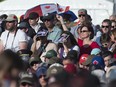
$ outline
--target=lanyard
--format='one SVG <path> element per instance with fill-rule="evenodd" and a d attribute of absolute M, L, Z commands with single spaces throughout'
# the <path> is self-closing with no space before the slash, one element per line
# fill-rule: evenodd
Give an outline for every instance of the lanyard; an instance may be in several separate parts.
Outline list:
<path fill-rule="evenodd" d="M 11 46 L 11 50 L 13 47 L 14 41 L 16 36 L 17 30 L 16 31 L 14 35 L 13 40 Z M 10 30 L 7 35 L 5 46 L 5 49 L 7 45 L 10 32 Z"/>

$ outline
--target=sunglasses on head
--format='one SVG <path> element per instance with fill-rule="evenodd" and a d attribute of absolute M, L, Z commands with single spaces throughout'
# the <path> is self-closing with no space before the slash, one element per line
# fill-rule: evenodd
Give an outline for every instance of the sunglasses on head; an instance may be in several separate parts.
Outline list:
<path fill-rule="evenodd" d="M 79 17 L 82 17 L 80 16 L 85 17 L 85 15 L 84 14 L 80 14 Z"/>
<path fill-rule="evenodd" d="M 80 31 L 81 33 L 88 32 L 90 31 L 87 30 L 84 30 Z"/>
<path fill-rule="evenodd" d="M 109 28 L 109 26 L 103 26 L 102 24 L 102 28 Z"/>
<path fill-rule="evenodd" d="M 33 62 L 29 65 L 34 66 L 34 64 L 38 64 L 40 62 L 37 61 L 35 61 Z"/>
<path fill-rule="evenodd" d="M 23 86 L 27 86 L 26 85 L 32 86 L 32 84 L 24 82 L 20 84 Z"/>

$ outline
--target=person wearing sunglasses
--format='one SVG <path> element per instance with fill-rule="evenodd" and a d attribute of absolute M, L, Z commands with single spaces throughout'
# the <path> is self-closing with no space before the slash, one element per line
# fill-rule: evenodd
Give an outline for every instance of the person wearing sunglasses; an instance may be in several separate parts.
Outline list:
<path fill-rule="evenodd" d="M 45 14 L 41 19 L 43 22 L 45 26 L 48 30 L 48 34 L 47 39 L 53 41 L 51 42 L 57 43 L 58 38 L 59 39 L 62 32 L 62 28 L 61 30 L 58 26 L 55 25 L 56 21 L 55 23 L 56 20 L 55 19 L 56 17 L 54 13 L 47 13 L 49 14 Z"/>
<path fill-rule="evenodd" d="M 108 19 L 104 19 L 106 20 L 103 20 L 101 28 L 102 33 L 109 33 L 111 29 L 111 21 Z"/>
<path fill-rule="evenodd" d="M 112 31 L 115 27 L 116 29 L 116 21 L 112 20 L 111 23 L 112 21 L 111 25 L 111 29 Z"/>
<path fill-rule="evenodd" d="M 100 38 L 101 48 L 102 52 L 107 51 L 105 50 L 110 50 L 111 48 L 112 42 L 110 36 L 107 34 L 102 34 Z"/>
<path fill-rule="evenodd" d="M 38 68 L 39 68 L 41 61 L 39 58 L 31 57 L 33 58 L 30 58 L 29 62 L 30 68 L 28 68 L 28 71 L 34 73 L 35 73 Z"/>
<path fill-rule="evenodd" d="M 6 49 L 10 49 L 15 52 L 17 52 L 19 50 L 23 49 L 27 49 L 28 42 L 27 37 L 27 35 L 23 32 L 17 28 L 18 23 L 18 19 L 16 15 L 14 14 L 9 14 L 6 20 L 4 21 L 6 22 L 5 27 L 6 30 L 2 33 L 0 39 L 1 37 L 0 42 L 1 40 L 0 45 L 0 52 L 2 49 L 2 51 Z"/>
<path fill-rule="evenodd" d="M 100 39 L 101 35 L 105 33 L 108 34 L 110 33 L 111 29 L 111 21 L 108 19 L 104 19 L 102 22 L 101 28 L 97 33 L 94 40 L 95 41 L 101 46 Z"/>
<path fill-rule="evenodd" d="M 99 48 L 99 46 L 96 42 L 92 41 L 93 37 L 94 37 L 94 33 L 93 28 L 91 25 L 92 24 L 87 23 L 83 24 L 80 28 L 80 38 L 77 38 L 77 42 L 80 48 L 80 56 L 83 54 L 90 54 L 92 50 L 92 49 L 97 48 Z"/>
<path fill-rule="evenodd" d="M 39 84 L 39 87 L 46 87 L 47 85 L 47 81 L 46 77 L 47 67 L 43 66 L 41 66 L 41 68 L 40 66 L 36 72 L 36 75 L 38 80 L 37 80 Z"/>
<path fill-rule="evenodd" d="M 78 14 L 79 20 L 81 25 L 87 18 L 87 10 L 85 9 L 79 9 Z"/>

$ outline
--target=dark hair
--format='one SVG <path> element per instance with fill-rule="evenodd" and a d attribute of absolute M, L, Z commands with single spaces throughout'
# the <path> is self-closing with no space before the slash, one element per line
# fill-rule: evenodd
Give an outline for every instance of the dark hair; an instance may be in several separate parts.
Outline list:
<path fill-rule="evenodd" d="M 83 27 L 87 27 L 88 31 L 90 31 L 91 32 L 90 37 L 90 39 L 93 39 L 94 35 L 94 31 L 92 26 L 90 22 L 85 22 L 81 25 L 83 26 L 80 26 L 80 30 L 82 30 Z"/>
<path fill-rule="evenodd" d="M 101 22 L 103 23 L 104 22 L 108 23 L 108 24 L 111 28 L 111 21 L 109 19 L 105 19 Z"/>
<path fill-rule="evenodd" d="M 103 57 L 111 56 L 112 59 L 113 57 L 113 53 L 110 51 L 106 51 L 102 53 L 102 57 L 105 58 Z"/>
<path fill-rule="evenodd" d="M 72 45 L 75 46 L 73 45 L 78 45 L 76 40 L 72 34 L 73 33 L 71 33 L 68 31 L 63 31 L 62 35 L 63 34 L 65 34 L 69 35 L 70 40 Z"/>
<path fill-rule="evenodd" d="M 100 41 L 101 43 L 110 42 L 111 39 L 109 35 L 105 33 L 101 35 L 103 36 L 100 37 Z"/>

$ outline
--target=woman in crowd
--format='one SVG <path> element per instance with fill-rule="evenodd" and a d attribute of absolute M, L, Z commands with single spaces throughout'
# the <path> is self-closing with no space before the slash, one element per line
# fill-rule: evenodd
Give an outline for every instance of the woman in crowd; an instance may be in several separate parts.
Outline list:
<path fill-rule="evenodd" d="M 59 40 L 59 46 L 60 44 L 59 50 L 59 54 L 60 58 L 66 57 L 68 52 L 71 50 L 77 50 L 75 51 L 79 52 L 79 48 L 77 43 L 73 35 L 68 31 L 64 31 L 62 34 L 60 39 Z"/>
<path fill-rule="evenodd" d="M 93 26 L 92 28 L 91 24 L 88 23 L 90 22 L 83 24 L 80 28 L 80 32 L 79 37 L 81 37 L 77 39 L 77 42 L 80 48 L 80 56 L 83 54 L 90 54 L 91 50 L 95 48 L 99 48 L 99 46 L 96 42 L 92 41 L 92 40 L 94 36 Z"/>

